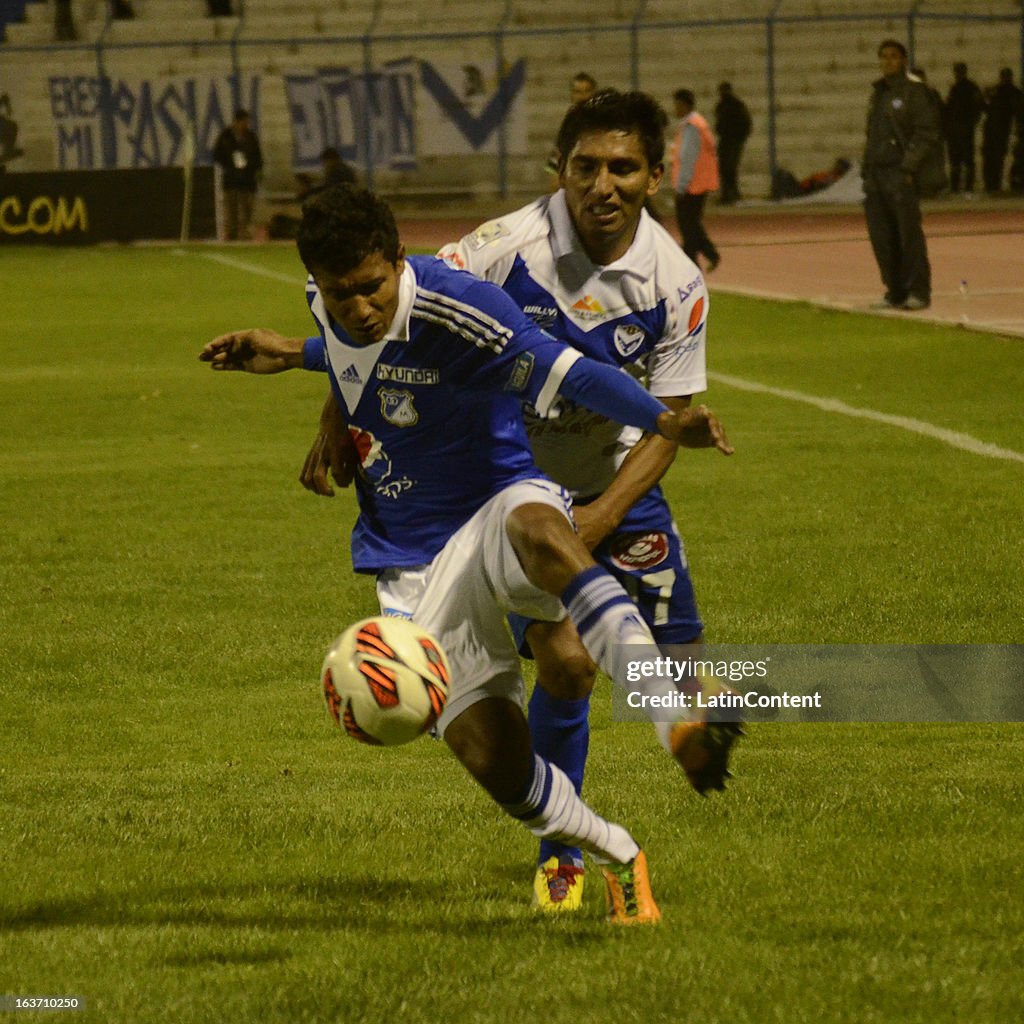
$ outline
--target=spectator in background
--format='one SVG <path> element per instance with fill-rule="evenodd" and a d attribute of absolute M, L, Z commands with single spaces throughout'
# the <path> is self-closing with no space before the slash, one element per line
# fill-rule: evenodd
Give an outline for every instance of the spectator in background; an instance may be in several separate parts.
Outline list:
<path fill-rule="evenodd" d="M 597 91 L 597 81 L 588 72 L 580 71 L 572 78 L 570 84 L 570 90 L 569 109 L 593 96 Z M 560 156 L 557 145 L 552 147 L 544 167 L 553 177 L 552 190 L 558 190 L 558 179 L 560 163 Z"/>
<path fill-rule="evenodd" d="M 882 78 L 874 82 L 868 110 L 865 150 L 862 165 L 865 198 L 864 207 L 870 240 L 886 291 L 877 308 L 920 310 L 930 306 L 931 276 L 921 215 L 918 187 L 919 174 L 931 151 L 937 150 L 941 142 L 941 121 L 925 85 L 916 77 L 907 76 L 907 50 L 898 40 L 890 39 L 881 42 L 878 53 Z"/>
<path fill-rule="evenodd" d="M 239 108 L 235 111 L 233 123 L 224 129 L 218 137 L 213 150 L 214 161 L 222 169 L 222 206 L 226 241 L 249 237 L 254 201 L 263 164 L 261 149 L 257 136 L 250 126 L 249 112 Z"/>
<path fill-rule="evenodd" d="M 295 201 L 300 205 L 309 195 L 323 187 L 335 184 L 358 184 L 356 173 L 352 167 L 342 159 L 337 149 L 333 147 L 326 147 L 321 154 L 323 173 L 319 181 L 309 172 L 299 172 L 295 174 Z M 283 210 L 274 214 L 268 224 L 268 237 L 275 240 L 296 238 L 301 221 L 301 211 L 295 207 L 293 210 Z"/>
<path fill-rule="evenodd" d="M 326 186 L 336 184 L 357 184 L 357 177 L 355 171 L 348 163 L 344 161 L 336 148 L 332 147 L 326 147 L 321 154 L 321 159 L 323 167 L 323 179 L 322 184 Z"/>
<path fill-rule="evenodd" d="M 985 106 L 981 90 L 975 82 L 967 77 L 967 64 L 957 61 L 953 66 L 954 82 L 949 91 L 945 105 L 945 122 L 950 173 L 950 187 L 953 192 L 960 192 L 963 183 L 963 193 L 973 193 L 975 180 L 975 132 Z M 964 177 L 961 183 L 961 171 Z"/>
<path fill-rule="evenodd" d="M 1004 167 L 1009 147 L 1012 125 L 1024 106 L 1024 93 L 1013 83 L 1013 71 L 1009 68 L 1002 68 L 999 73 L 999 83 L 985 90 L 986 109 L 982 133 L 982 157 L 984 186 L 989 195 L 1001 192 Z"/>
<path fill-rule="evenodd" d="M 751 132 L 752 121 L 747 107 L 733 92 L 731 83 L 724 81 L 718 85 L 719 101 L 715 108 L 715 130 L 718 140 L 718 156 L 721 181 L 720 203 L 727 205 L 735 203 L 741 196 L 738 186 L 738 169 L 744 145 Z"/>
<path fill-rule="evenodd" d="M 852 163 L 844 157 L 838 157 L 828 169 L 821 170 L 798 180 L 793 173 L 784 168 L 778 168 L 773 178 L 771 198 L 777 200 L 800 197 L 824 190 L 837 182 L 849 172 Z"/>
<path fill-rule="evenodd" d="M 78 38 L 71 6 L 71 0 L 55 0 L 55 41 L 73 41 Z"/>
<path fill-rule="evenodd" d="M 940 115 L 940 120 L 944 121 L 944 102 L 939 91 L 935 87 L 928 84 L 927 75 L 923 68 L 918 66 L 911 68 L 911 75 L 917 77 L 925 86 L 934 106 Z"/>
<path fill-rule="evenodd" d="M 14 119 L 13 107 L 8 93 L 3 93 L 0 97 L 0 174 L 6 173 L 6 163 L 23 155 L 24 151 L 16 145 L 19 131 L 19 125 Z"/>
<path fill-rule="evenodd" d="M 597 82 L 588 72 L 579 72 L 573 78 L 570 85 L 570 107 L 583 102 L 593 96 L 597 90 Z"/>
<path fill-rule="evenodd" d="M 676 216 L 682 238 L 682 249 L 700 268 L 699 255 L 705 255 L 707 272 L 713 271 L 720 263 L 720 254 L 704 228 L 703 216 L 707 195 L 719 188 L 719 171 L 714 137 L 706 120 L 695 109 L 695 97 L 691 90 L 681 89 L 674 92 L 675 113 L 679 123 L 670 151 L 670 165 L 671 181 L 675 194 Z"/>
<path fill-rule="evenodd" d="M 127 20 L 135 18 L 135 14 L 130 0 L 110 0 L 110 12 L 113 19 L 120 20 Z"/>
<path fill-rule="evenodd" d="M 1012 153 L 1012 160 L 1009 175 L 1010 190 L 1014 192 L 1024 193 L 1024 103 L 1018 109 L 1016 116 L 1016 140 Z"/>

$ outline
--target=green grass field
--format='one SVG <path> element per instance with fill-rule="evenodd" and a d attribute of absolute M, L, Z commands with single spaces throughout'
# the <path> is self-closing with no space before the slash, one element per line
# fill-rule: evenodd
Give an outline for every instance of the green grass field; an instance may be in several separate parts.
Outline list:
<path fill-rule="evenodd" d="M 736 782 L 725 795 L 698 799 L 641 725 L 612 723 L 607 683 L 598 691 L 586 794 L 598 809 L 630 826 L 647 848 L 664 920 L 660 929 L 614 931 L 602 919 L 602 887 L 592 878 L 583 914 L 572 920 L 538 920 L 528 904 L 533 840 L 497 810 L 437 742 L 374 751 L 340 738 L 322 709 L 316 681 L 323 651 L 346 623 L 375 610 L 371 583 L 349 572 L 350 495 L 315 500 L 296 483 L 324 390 L 322 378 L 296 373 L 276 381 L 210 373 L 195 354 L 217 332 L 256 324 L 306 334 L 301 267 L 290 248 L 194 249 L 0 251 L 5 296 L 0 369 L 0 687 L 0 995 L 78 995 L 89 1007 L 70 1020 L 114 1022 L 654 1022 L 1010 1022 L 1024 1016 L 1024 878 L 1020 797 L 1024 730 L 1018 725 L 754 725 L 735 758 Z M 746 643 L 1019 643 L 1024 615 L 1024 464 L 974 455 L 906 431 L 715 383 L 706 398 L 724 420 L 738 453 L 683 452 L 667 483 L 688 548 L 710 639 Z M 722 296 L 713 298 L 710 364 L 718 372 L 918 419 L 1024 453 L 1024 349 L 1019 342 L 923 325 Z"/>

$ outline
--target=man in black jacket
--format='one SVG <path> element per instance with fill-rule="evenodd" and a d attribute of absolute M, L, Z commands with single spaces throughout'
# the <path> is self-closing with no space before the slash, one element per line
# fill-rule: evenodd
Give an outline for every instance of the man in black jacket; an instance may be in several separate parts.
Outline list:
<path fill-rule="evenodd" d="M 999 73 L 999 83 L 985 90 L 986 108 L 982 146 L 984 183 L 986 191 L 993 195 L 1001 191 L 1005 163 L 1014 120 L 1024 112 L 1024 93 L 1013 83 L 1013 71 L 1009 68 L 1002 68 Z"/>
<path fill-rule="evenodd" d="M 866 147 L 862 163 L 868 233 L 886 291 L 880 307 L 919 310 L 930 306 L 931 278 L 919 200 L 920 173 L 924 164 L 941 139 L 940 117 L 922 81 L 907 74 L 907 51 L 901 42 L 889 39 L 882 42 L 877 53 L 883 77 L 874 83 L 868 111 Z"/>
<path fill-rule="evenodd" d="M 967 77 L 967 64 L 957 61 L 953 65 L 954 81 L 948 93 L 945 105 L 946 128 L 950 173 L 950 187 L 953 192 L 961 192 L 961 172 L 963 172 L 963 192 L 973 194 L 975 181 L 975 151 L 976 129 L 985 107 L 984 97 L 978 85 Z"/>
<path fill-rule="evenodd" d="M 248 239 L 255 196 L 263 163 L 260 145 L 257 137 L 250 127 L 249 111 L 240 109 L 235 112 L 233 123 L 222 131 L 215 144 L 213 152 L 214 161 L 222 169 L 222 206 L 224 222 L 224 236 L 226 240 Z"/>
<path fill-rule="evenodd" d="M 718 140 L 718 154 L 720 177 L 719 203 L 723 205 L 734 204 L 741 196 L 738 185 L 738 169 L 744 145 L 751 132 L 752 122 L 747 106 L 734 93 L 730 82 L 724 81 L 719 84 L 718 89 L 720 99 L 715 108 L 715 129 Z"/>

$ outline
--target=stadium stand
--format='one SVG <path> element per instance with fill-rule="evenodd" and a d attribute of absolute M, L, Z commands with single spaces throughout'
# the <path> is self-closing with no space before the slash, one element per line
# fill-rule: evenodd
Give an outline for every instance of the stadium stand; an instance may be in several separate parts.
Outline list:
<path fill-rule="evenodd" d="M 49 99 L 40 63 L 54 67 L 54 51 L 60 46 L 59 66 L 64 74 L 147 77 L 240 71 L 263 76 L 259 129 L 265 152 L 267 189 L 284 194 L 293 187 L 290 115 L 282 89 L 269 87 L 283 72 L 329 66 L 361 69 L 369 57 L 375 65 L 408 58 L 438 64 L 464 60 L 493 80 L 500 56 L 507 68 L 526 60 L 527 153 L 507 157 L 503 173 L 512 199 L 548 187 L 543 165 L 566 104 L 568 79 L 576 70 L 590 71 L 601 85 L 645 88 L 669 106 L 672 92 L 681 86 L 693 89 L 703 113 L 712 115 L 718 81 L 729 80 L 750 109 L 755 124 L 740 169 L 746 195 L 768 194 L 772 158 L 801 177 L 839 156 L 859 158 L 869 84 L 877 75 L 876 44 L 887 35 L 909 40 L 913 7 L 913 57 L 943 94 L 948 89 L 951 62 L 964 59 L 979 82 L 989 80 L 1000 66 L 1021 67 L 1022 12 L 1016 0 L 904 0 L 902 11 L 889 0 L 690 0 L 558 0 L 432 0 L 427 23 L 422 8 L 400 0 L 245 0 L 244 17 L 208 18 L 205 0 L 134 0 L 135 19 L 110 22 L 105 0 L 72 0 L 79 41 L 73 45 L 53 43 L 54 0 L 0 0 L 0 17 L 7 17 L 0 80 L 23 75 L 38 80 L 19 115 L 21 156 L 14 171 L 53 167 L 52 128 L 47 128 Z M 500 182 L 497 158 L 478 155 L 460 158 L 423 157 L 414 171 L 380 170 L 374 177 L 379 188 L 413 197 L 494 195 Z"/>

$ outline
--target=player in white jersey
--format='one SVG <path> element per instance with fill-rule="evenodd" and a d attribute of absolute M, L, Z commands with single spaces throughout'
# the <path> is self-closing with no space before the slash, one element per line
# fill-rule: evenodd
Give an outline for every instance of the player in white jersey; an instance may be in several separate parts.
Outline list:
<path fill-rule="evenodd" d="M 644 853 L 625 829 L 601 818 L 582 802 L 567 776 L 533 751 L 524 714 L 516 651 L 502 620 L 510 610 L 551 622 L 569 614 L 592 655 L 612 677 L 630 688 L 631 662 L 656 655 L 652 637 L 624 591 L 596 564 L 573 531 L 566 494 L 536 471 L 522 424 L 520 403 L 526 399 L 543 412 L 560 395 L 674 440 L 688 434 L 730 451 L 715 419 L 705 410 L 671 412 L 626 377 L 571 350 L 537 328 L 500 289 L 427 258 L 405 256 L 388 206 L 369 192 L 338 185 L 307 199 L 298 236 L 299 251 L 311 277 L 306 294 L 319 331 L 312 339 L 286 338 L 265 328 L 228 333 L 207 344 L 200 357 L 215 368 L 270 373 L 301 366 L 328 371 L 337 409 L 344 409 L 348 430 L 330 436 L 329 462 L 336 478 L 344 478 L 344 463 L 354 457 L 360 514 L 352 541 L 356 569 L 376 575 L 383 610 L 409 614 L 438 636 L 452 663 L 453 695 L 439 726 L 456 756 L 500 805 L 538 837 L 570 842 L 588 850 L 603 868 L 613 921 L 624 924 L 654 922 L 660 915 L 649 889 Z M 705 754 L 704 722 L 684 722 L 696 758 Z M 645 680 L 646 692 L 664 697 L 670 683 Z M 447 483 L 457 487 L 459 500 L 453 503 Z"/>
<path fill-rule="evenodd" d="M 706 390 L 707 291 L 700 271 L 643 206 L 656 193 L 662 177 L 664 113 L 647 94 L 605 91 L 570 110 L 559 132 L 561 190 L 485 225 L 438 253 L 447 262 L 501 286 L 532 319 L 558 338 L 594 359 L 628 371 L 671 408 L 687 408 L 693 394 Z M 702 629 L 682 543 L 658 483 L 673 461 L 677 447 L 574 406 L 553 419 L 526 412 L 527 430 L 539 468 L 572 492 L 579 533 L 598 561 L 631 593 L 659 645 L 674 645 L 699 641 Z M 589 737 L 588 714 L 595 669 L 569 621 L 532 623 L 512 617 L 512 625 L 524 653 L 536 657 L 539 680 L 531 698 L 529 720 L 536 750 L 559 766 L 581 789 Z M 537 905 L 548 911 L 574 910 L 581 904 L 583 881 L 581 851 L 542 841 L 535 880 Z M 736 723 L 715 723 L 716 756 L 690 779 L 699 791 L 723 787 L 730 748 L 739 732 Z"/>

